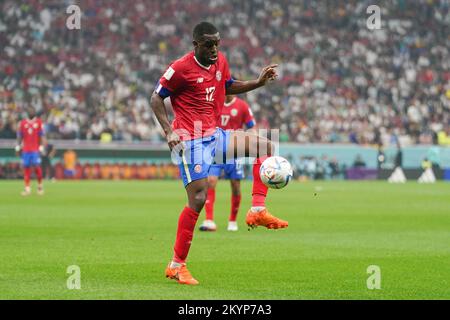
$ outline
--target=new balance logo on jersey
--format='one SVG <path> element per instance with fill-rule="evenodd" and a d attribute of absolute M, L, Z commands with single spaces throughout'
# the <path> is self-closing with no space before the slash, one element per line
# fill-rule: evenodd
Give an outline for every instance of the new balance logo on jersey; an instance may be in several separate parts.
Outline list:
<path fill-rule="evenodd" d="M 197 79 L 197 83 L 203 83 L 204 79 L 204 78 L 201 77 Z"/>

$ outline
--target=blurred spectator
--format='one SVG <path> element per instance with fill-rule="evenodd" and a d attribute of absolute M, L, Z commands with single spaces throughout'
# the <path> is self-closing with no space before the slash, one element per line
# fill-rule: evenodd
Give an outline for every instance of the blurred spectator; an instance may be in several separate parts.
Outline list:
<path fill-rule="evenodd" d="M 69 178 L 74 178 L 76 173 L 77 156 L 74 150 L 70 150 L 65 151 L 63 156 L 64 166 L 64 177 Z"/>
<path fill-rule="evenodd" d="M 427 154 L 427 158 L 431 163 L 433 169 L 440 169 L 440 147 L 437 145 L 432 145 L 428 150 Z"/>
<path fill-rule="evenodd" d="M 15 139 L 16 137 L 16 131 L 15 124 L 12 122 L 5 119 L 0 118 L 0 139 Z M 1 108 L 0 106 L 0 110 L 1 112 Z"/>
<path fill-rule="evenodd" d="M 446 131 L 442 130 L 437 133 L 437 136 L 438 144 L 444 146 L 450 146 L 450 126 L 447 126 Z"/>
<path fill-rule="evenodd" d="M 19 162 L 5 162 L 7 163 L 0 164 L 0 178 L 3 179 L 22 179 L 22 170 L 21 163 Z"/>
<path fill-rule="evenodd" d="M 317 164 L 315 176 L 315 179 L 320 180 L 325 179 L 329 179 L 331 174 L 331 172 L 330 165 L 328 161 L 328 157 L 326 155 L 322 155 L 322 156 L 318 161 L 317 159 Z"/>
<path fill-rule="evenodd" d="M 322 155 L 320 160 L 313 156 L 303 156 L 299 157 L 299 161 L 293 161 L 292 156 L 290 162 L 293 166 L 294 172 L 294 177 L 301 180 L 309 179 L 310 180 L 314 180 L 333 179 L 337 178 L 342 174 L 342 170 L 335 156 L 330 161 L 327 155 Z"/>
<path fill-rule="evenodd" d="M 403 152 L 400 144 L 397 140 L 397 151 L 394 162 L 394 167 L 398 167 L 402 168 L 403 166 Z"/>
<path fill-rule="evenodd" d="M 341 173 L 341 171 L 339 167 L 339 164 L 336 158 L 337 157 L 333 157 L 330 162 L 329 165 L 331 172 L 331 178 L 334 179 L 338 178 Z"/>
<path fill-rule="evenodd" d="M 422 161 L 421 166 L 424 171 L 427 169 L 432 168 L 432 163 L 429 159 L 425 157 Z"/>
<path fill-rule="evenodd" d="M 42 161 L 41 165 L 44 178 L 49 179 L 54 179 L 54 172 L 52 164 L 52 160 L 56 154 L 56 149 L 53 144 L 47 144 L 45 148 L 44 153 L 42 156 Z"/>
<path fill-rule="evenodd" d="M 353 167 L 356 168 L 362 168 L 366 167 L 366 163 L 360 154 L 358 154 L 355 159 L 353 163 Z"/>
<path fill-rule="evenodd" d="M 379 143 L 378 146 L 377 162 L 377 166 L 378 170 L 382 169 L 384 164 L 385 164 L 386 160 L 386 155 L 385 155 L 382 143 Z"/>

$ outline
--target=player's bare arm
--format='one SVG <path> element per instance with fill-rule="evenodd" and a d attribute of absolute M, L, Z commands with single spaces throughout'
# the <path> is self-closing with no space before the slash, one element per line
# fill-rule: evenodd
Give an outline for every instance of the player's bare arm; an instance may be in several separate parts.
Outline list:
<path fill-rule="evenodd" d="M 226 90 L 226 95 L 233 94 L 239 94 L 254 90 L 261 87 L 265 85 L 270 81 L 274 80 L 278 77 L 276 70 L 277 64 L 274 64 L 267 66 L 262 69 L 258 79 L 246 81 L 235 80 Z"/>
<path fill-rule="evenodd" d="M 56 155 L 56 149 L 57 148 L 53 147 L 49 155 L 47 156 L 51 159 L 55 157 L 54 156 Z"/>
<path fill-rule="evenodd" d="M 45 150 L 45 146 L 47 146 L 47 142 L 48 144 L 46 137 L 43 135 L 39 137 L 39 152 L 42 154 L 44 154 Z"/>
<path fill-rule="evenodd" d="M 150 105 L 154 112 L 158 121 L 160 124 L 165 134 L 167 142 L 169 146 L 170 150 L 171 150 L 177 145 L 181 142 L 179 135 L 173 131 L 168 118 L 167 110 L 164 104 L 163 98 L 154 92 L 151 97 Z"/>

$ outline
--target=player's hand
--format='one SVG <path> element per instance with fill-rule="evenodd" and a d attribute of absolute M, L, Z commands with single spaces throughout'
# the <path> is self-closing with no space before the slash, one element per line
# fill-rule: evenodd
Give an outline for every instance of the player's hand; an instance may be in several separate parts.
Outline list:
<path fill-rule="evenodd" d="M 171 132 L 166 136 L 167 142 L 171 151 L 175 148 L 177 149 L 181 147 L 182 148 L 183 146 L 183 145 L 179 136 L 176 132 Z M 181 149 L 179 150 L 180 152 L 181 150 Z"/>
<path fill-rule="evenodd" d="M 272 64 L 263 68 L 258 79 L 258 83 L 264 85 L 268 82 L 271 81 L 275 80 L 278 76 L 278 75 L 275 68 L 279 65 L 276 64 Z"/>
<path fill-rule="evenodd" d="M 43 155 L 45 151 L 45 149 L 43 145 L 40 145 L 39 148 L 39 152 Z"/>

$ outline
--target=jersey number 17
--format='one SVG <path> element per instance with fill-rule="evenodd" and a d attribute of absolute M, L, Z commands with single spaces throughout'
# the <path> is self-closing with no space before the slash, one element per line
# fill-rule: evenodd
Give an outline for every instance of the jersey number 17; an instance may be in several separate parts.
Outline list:
<path fill-rule="evenodd" d="M 228 123 L 230 119 L 230 115 L 221 115 L 221 124 L 222 126 L 226 126 Z"/>
<path fill-rule="evenodd" d="M 213 87 L 206 88 L 206 101 L 214 101 L 213 95 L 215 90 L 215 89 L 214 85 Z"/>

